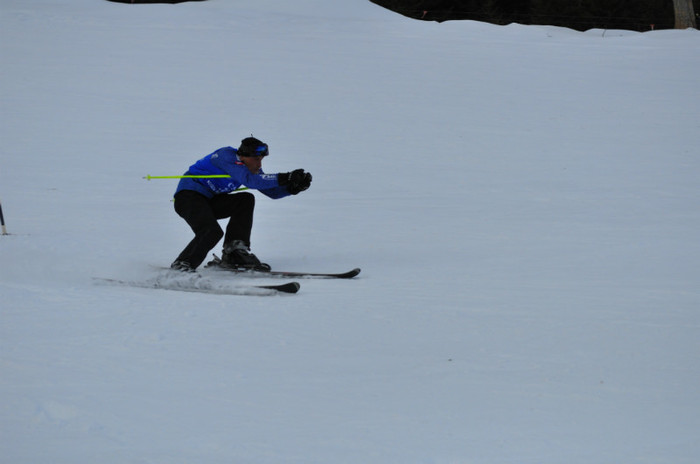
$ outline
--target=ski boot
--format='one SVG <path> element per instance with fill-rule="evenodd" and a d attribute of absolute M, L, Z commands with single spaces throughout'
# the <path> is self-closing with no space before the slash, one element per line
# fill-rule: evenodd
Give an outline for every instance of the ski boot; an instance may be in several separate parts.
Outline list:
<path fill-rule="evenodd" d="M 241 240 L 236 240 L 224 245 L 220 266 L 233 269 L 241 269 L 254 270 L 264 272 L 270 271 L 271 267 L 267 264 L 262 262 L 252 253 L 250 251 L 249 247 Z"/>
<path fill-rule="evenodd" d="M 170 265 L 171 269 L 180 271 L 185 272 L 193 273 L 196 272 L 195 269 L 189 262 L 182 260 L 177 259 Z"/>

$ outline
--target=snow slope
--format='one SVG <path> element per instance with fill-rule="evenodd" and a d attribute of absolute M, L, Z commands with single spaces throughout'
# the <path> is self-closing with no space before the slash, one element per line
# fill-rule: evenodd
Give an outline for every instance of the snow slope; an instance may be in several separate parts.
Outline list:
<path fill-rule="evenodd" d="M 700 35 L 697 31 L 574 31 L 552 27 L 496 26 L 475 22 L 423 23 L 401 17 L 365 1 L 214 0 L 173 5 L 130 5 L 94 0 L 3 0 L 0 6 L 0 195 L 10 235 L 0 237 L 0 458 L 9 463 L 585 463 L 696 463 L 700 457 L 700 331 L 700 183 L 698 83 Z M 223 296 L 100 285 L 93 277 L 147 280 L 172 261 L 191 236 L 172 208 L 173 180 L 145 181 L 143 175 L 180 175 L 193 161 L 221 146 L 235 145 L 250 132 L 269 143 L 268 173 L 303 167 L 315 175 L 310 191 L 278 201 L 258 197 L 253 251 L 277 269 L 320 271 L 364 270 L 355 281 L 304 280 L 299 295 L 281 297 Z"/>

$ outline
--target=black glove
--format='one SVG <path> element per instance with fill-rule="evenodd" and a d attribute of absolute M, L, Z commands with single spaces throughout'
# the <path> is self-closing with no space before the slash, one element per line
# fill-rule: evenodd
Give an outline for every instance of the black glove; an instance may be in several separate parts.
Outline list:
<path fill-rule="evenodd" d="M 309 188 L 312 180 L 312 175 L 306 172 L 302 169 L 298 169 L 291 172 L 278 174 L 278 182 L 280 186 L 285 186 L 289 193 L 295 195 Z"/>

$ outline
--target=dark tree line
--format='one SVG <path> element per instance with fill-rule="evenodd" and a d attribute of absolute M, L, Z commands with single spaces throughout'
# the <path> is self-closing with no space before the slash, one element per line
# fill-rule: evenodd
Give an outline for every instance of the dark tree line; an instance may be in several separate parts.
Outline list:
<path fill-rule="evenodd" d="M 504 25 L 511 23 L 551 25 L 566 27 L 582 31 L 594 28 L 609 29 L 622 29 L 644 31 L 652 29 L 673 29 L 677 22 L 674 13 L 674 2 L 679 0 L 641 0 L 637 1 L 621 0 L 370 0 L 374 3 L 412 18 L 439 22 L 449 20 L 469 19 Z M 691 0 L 695 12 L 700 12 L 700 0 Z"/>
<path fill-rule="evenodd" d="M 149 4 L 160 3 L 173 4 L 182 3 L 190 1 L 206 1 L 204 0 L 107 0 L 113 2 L 133 4 Z"/>

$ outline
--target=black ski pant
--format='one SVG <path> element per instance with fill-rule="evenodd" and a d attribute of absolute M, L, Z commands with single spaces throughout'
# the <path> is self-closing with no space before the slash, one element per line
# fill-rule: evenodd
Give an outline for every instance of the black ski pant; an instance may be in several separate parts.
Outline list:
<path fill-rule="evenodd" d="M 197 192 L 188 190 L 182 190 L 176 194 L 174 206 L 176 213 L 184 219 L 194 232 L 195 236 L 176 259 L 189 263 L 194 268 L 198 267 L 205 259 L 210 250 L 224 237 L 224 244 L 237 240 L 241 240 L 249 247 L 255 202 L 255 198 L 252 193 L 246 192 L 216 195 L 210 199 Z M 230 217 L 225 234 L 217 220 Z"/>

